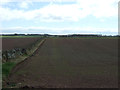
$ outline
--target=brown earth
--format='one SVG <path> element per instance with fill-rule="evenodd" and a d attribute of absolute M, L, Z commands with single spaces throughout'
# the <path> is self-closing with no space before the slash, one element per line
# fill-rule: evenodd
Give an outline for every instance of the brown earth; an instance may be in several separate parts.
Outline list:
<path fill-rule="evenodd" d="M 3 51 L 8 50 L 10 50 L 16 48 L 25 48 L 29 46 L 38 40 L 40 38 L 2 38 L 2 49 Z"/>
<path fill-rule="evenodd" d="M 22 63 L 17 65 L 12 71 L 10 76 L 9 77 L 9 83 L 16 83 L 16 87 L 28 87 L 41 88 L 39 87 L 48 88 L 117 88 L 118 86 L 118 66 L 117 61 L 118 63 L 117 48 L 117 39 L 78 39 L 56 38 L 48 38 L 44 43 L 42 47 L 39 47 L 33 56 L 28 58 L 23 62 Z"/>

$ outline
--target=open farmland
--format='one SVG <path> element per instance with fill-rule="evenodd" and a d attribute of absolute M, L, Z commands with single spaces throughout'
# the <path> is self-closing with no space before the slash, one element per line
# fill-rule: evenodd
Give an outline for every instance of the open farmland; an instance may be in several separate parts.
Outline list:
<path fill-rule="evenodd" d="M 10 37 L 3 37 L 2 40 L 3 38 L 2 42 L 3 40 L 2 45 L 3 48 L 2 53 L 2 73 L 3 81 L 4 83 L 7 76 L 8 76 L 12 68 L 18 63 L 22 61 L 24 61 L 24 59 L 32 55 L 32 53 L 34 53 L 41 43 L 43 39 L 42 37 L 28 37 L 30 36 L 22 37 L 17 36 L 19 37 L 12 36 L 8 36 Z"/>
<path fill-rule="evenodd" d="M 37 88 L 44 87 L 57 88 L 55 87 L 62 88 L 66 88 L 64 87 L 73 88 L 117 88 L 118 86 L 118 81 L 117 56 L 117 39 L 85 39 L 59 38 L 47 38 L 42 47 L 39 47 L 32 57 L 27 58 L 25 61 L 17 65 L 12 71 L 9 77 L 9 85 L 15 83 L 14 87 L 32 87 Z"/>
<path fill-rule="evenodd" d="M 3 51 L 8 50 L 10 50 L 16 48 L 24 48 L 28 47 L 32 44 L 36 42 L 39 38 L 35 37 L 37 38 L 33 37 L 34 38 L 30 37 L 25 37 L 23 38 L 19 37 L 15 38 L 17 37 L 11 37 L 13 38 L 7 37 L 9 38 L 2 38 L 2 49 Z"/>

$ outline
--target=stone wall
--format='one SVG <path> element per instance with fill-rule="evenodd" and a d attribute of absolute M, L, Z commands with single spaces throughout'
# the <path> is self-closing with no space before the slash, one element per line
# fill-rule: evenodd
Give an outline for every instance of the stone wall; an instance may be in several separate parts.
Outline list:
<path fill-rule="evenodd" d="M 20 56 L 27 55 L 28 55 L 28 53 L 31 49 L 35 47 L 35 45 L 36 45 L 42 40 L 40 39 L 38 40 L 34 43 L 29 46 L 30 47 L 24 48 L 15 48 L 11 50 L 7 50 L 2 52 L 2 60 L 3 64 L 5 62 L 11 61 L 9 60 L 14 59 Z"/>
<path fill-rule="evenodd" d="M 22 48 L 15 48 L 15 49 L 4 51 L 2 54 L 2 61 L 5 62 L 6 62 L 11 59 L 14 59 L 19 56 L 23 55 L 27 55 L 27 53 L 26 49 Z"/>

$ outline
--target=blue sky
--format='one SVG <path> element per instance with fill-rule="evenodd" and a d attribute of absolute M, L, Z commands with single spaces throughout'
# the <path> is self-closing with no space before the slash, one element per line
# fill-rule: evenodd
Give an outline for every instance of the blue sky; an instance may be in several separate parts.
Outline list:
<path fill-rule="evenodd" d="M 51 34 L 82 34 L 80 33 L 87 34 L 99 34 L 114 35 L 118 34 L 118 1 L 120 0 L 74 0 L 70 1 L 66 0 L 50 0 L 46 1 L 42 0 L 33 0 L 28 0 L 16 1 L 12 2 L 12 0 L 3 0 L 1 4 L 0 5 L 0 28 L 2 31 L 2 33 L 38 33 L 42 34 L 46 33 Z"/>

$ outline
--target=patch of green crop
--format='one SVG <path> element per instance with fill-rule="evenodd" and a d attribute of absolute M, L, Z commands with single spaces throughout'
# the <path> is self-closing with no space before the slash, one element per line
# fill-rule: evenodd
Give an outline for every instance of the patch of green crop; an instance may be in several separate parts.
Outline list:
<path fill-rule="evenodd" d="M 0 36 L 0 38 L 32 38 L 41 37 L 43 36 Z"/>
<path fill-rule="evenodd" d="M 7 62 L 3 64 L 2 65 L 2 72 L 3 76 L 6 76 L 6 78 L 9 74 L 11 70 L 16 64 L 17 63 L 11 62 Z"/>
<path fill-rule="evenodd" d="M 66 39 L 120 39 L 120 37 L 113 37 L 112 36 L 110 37 L 111 36 L 106 37 L 108 36 L 104 37 L 94 37 L 96 36 L 92 37 L 89 37 L 85 36 L 87 37 L 83 36 L 76 37 L 78 36 L 74 37 L 48 37 L 50 38 L 57 39 L 61 38 Z"/>

